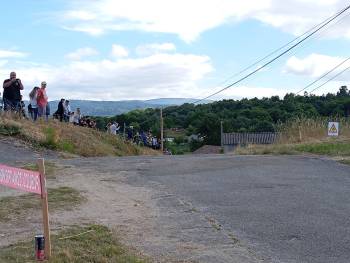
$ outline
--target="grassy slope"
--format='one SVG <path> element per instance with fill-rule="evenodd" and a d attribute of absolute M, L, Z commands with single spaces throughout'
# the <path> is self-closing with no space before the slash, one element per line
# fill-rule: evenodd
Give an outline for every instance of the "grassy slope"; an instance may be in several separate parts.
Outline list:
<path fill-rule="evenodd" d="M 99 156 L 119 156 L 142 155 L 155 155 L 158 153 L 147 148 L 141 148 L 129 143 L 124 142 L 121 138 L 104 133 L 96 130 L 83 127 L 74 126 L 68 123 L 61 123 L 52 119 L 49 123 L 41 121 L 34 123 L 30 121 L 22 119 L 0 116 L 0 135 L 6 135 L 15 136 L 32 144 L 38 146 L 88 157 Z"/>

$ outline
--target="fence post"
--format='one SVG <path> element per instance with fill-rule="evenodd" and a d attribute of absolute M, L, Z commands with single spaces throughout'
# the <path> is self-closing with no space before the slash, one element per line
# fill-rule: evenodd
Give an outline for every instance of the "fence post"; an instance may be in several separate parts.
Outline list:
<path fill-rule="evenodd" d="M 45 170 L 44 159 L 38 159 L 38 164 L 40 176 L 42 191 L 41 197 L 42 201 L 42 206 L 43 218 L 44 228 L 45 248 L 45 258 L 48 259 L 51 257 L 51 246 L 50 231 L 49 222 L 48 201 L 48 197 L 46 187 Z"/>

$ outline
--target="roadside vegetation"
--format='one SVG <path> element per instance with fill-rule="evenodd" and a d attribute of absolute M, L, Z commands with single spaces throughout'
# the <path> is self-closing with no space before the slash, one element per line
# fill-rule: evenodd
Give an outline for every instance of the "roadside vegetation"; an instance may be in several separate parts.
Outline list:
<path fill-rule="evenodd" d="M 75 126 L 68 123 L 62 123 L 55 120 L 51 120 L 47 123 L 43 121 L 38 121 L 34 123 L 28 120 L 14 116 L 9 116 L 4 114 L 0 116 L 0 135 L 5 136 L 13 136 L 31 144 L 32 146 L 41 147 L 86 157 L 103 156 L 119 156 L 142 155 L 153 155 L 158 153 L 147 148 L 143 148 L 124 141 L 120 137 L 111 135 L 106 133 L 85 127 Z"/>
<path fill-rule="evenodd" d="M 41 209 L 40 196 L 33 194 L 26 194 L 22 195 L 16 196 L 11 196 L 0 198 L 0 222 L 5 222 L 9 220 L 19 220 L 23 218 L 30 210 L 37 210 Z M 60 187 L 58 188 L 48 188 L 48 194 L 49 210 L 52 211 L 60 209 L 71 209 L 75 207 L 85 201 L 85 199 L 80 192 L 75 189 L 68 187 Z"/>
<path fill-rule="evenodd" d="M 313 119 L 305 118 L 297 118 L 280 125 L 277 129 L 280 134 L 280 138 L 276 144 L 270 145 L 249 145 L 245 147 L 240 147 L 235 150 L 235 154 L 290 154 L 307 153 L 337 157 L 350 157 L 350 121 L 346 118 L 336 118 L 334 119 L 340 122 L 340 137 L 328 137 L 327 128 L 328 130 L 328 118 L 317 118 Z"/>
<path fill-rule="evenodd" d="M 184 131 L 185 135 L 195 134 L 204 139 L 191 146 L 192 151 L 203 145 L 220 145 L 220 122 L 223 121 L 223 126 L 224 132 L 276 132 L 280 130 L 281 124 L 285 124 L 286 129 L 292 122 L 299 127 L 299 123 L 294 120 L 301 119 L 316 120 L 313 124 L 322 125 L 318 127 L 313 127 L 315 131 L 324 135 L 326 131 L 322 123 L 318 121 L 321 118 L 324 122 L 328 120 L 335 120 L 350 116 L 350 92 L 346 86 L 342 86 L 336 94 L 329 93 L 321 96 L 317 96 L 312 94 L 296 95 L 292 93 L 286 95 L 282 98 L 275 96 L 259 99 L 258 98 L 235 100 L 224 100 L 206 104 L 184 104 L 180 106 L 171 106 L 163 109 L 164 123 L 165 130 L 174 129 L 179 129 Z M 96 118 L 97 126 L 103 129 L 108 122 L 115 121 L 133 126 L 135 130 L 152 131 L 153 134 L 160 134 L 159 127 L 159 123 L 160 109 L 147 109 L 145 110 L 136 110 L 112 117 L 102 117 Z M 299 141 L 299 131 L 293 127 L 292 133 L 287 134 L 293 137 L 290 143 L 302 143 Z M 302 141 L 308 141 L 309 138 L 314 138 L 314 134 L 309 131 L 302 135 Z M 172 135 L 165 134 L 166 138 Z"/>
<path fill-rule="evenodd" d="M 110 263 L 120 262 L 127 263 L 145 263 L 150 261 L 142 259 L 120 244 L 120 243 L 113 233 L 106 227 L 98 225 L 90 225 L 92 226 L 80 227 L 72 227 L 57 234 L 53 234 L 51 237 L 52 241 L 52 256 L 48 263 L 62 263 L 66 262 L 73 263 L 99 262 Z M 34 260 L 34 253 L 33 240 L 29 241 L 21 242 L 1 249 L 0 258 L 0 262 L 12 263 L 23 262 L 38 262 Z"/>

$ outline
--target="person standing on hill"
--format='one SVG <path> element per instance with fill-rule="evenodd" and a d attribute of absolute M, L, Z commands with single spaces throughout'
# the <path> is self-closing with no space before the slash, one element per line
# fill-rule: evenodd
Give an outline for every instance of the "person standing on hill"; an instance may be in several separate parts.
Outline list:
<path fill-rule="evenodd" d="M 116 135 L 118 130 L 119 130 L 120 127 L 119 127 L 118 123 L 114 122 L 113 123 L 110 127 L 110 134 L 115 135 Z"/>
<path fill-rule="evenodd" d="M 77 108 L 73 116 L 73 124 L 76 125 L 80 125 L 80 123 L 82 116 L 80 109 L 81 108 Z"/>
<path fill-rule="evenodd" d="M 70 117 L 71 113 L 71 109 L 69 100 L 65 100 L 65 103 L 63 104 L 64 108 L 64 120 L 65 122 L 69 122 Z"/>
<path fill-rule="evenodd" d="M 43 117 L 46 116 L 46 110 L 48 102 L 48 97 L 46 93 L 46 88 L 47 84 L 44 80 L 41 84 L 41 88 L 38 90 L 37 99 L 38 111 L 38 115 L 39 117 Z"/>
<path fill-rule="evenodd" d="M 28 110 L 33 121 L 36 121 L 38 116 L 38 111 L 37 98 L 39 87 L 34 87 L 32 91 L 29 93 L 29 97 L 30 101 L 29 102 L 28 109 L 30 109 L 30 111 Z"/>
<path fill-rule="evenodd" d="M 60 122 L 62 122 L 64 118 L 64 107 L 65 99 L 62 98 L 58 104 L 58 106 L 57 110 L 54 114 L 56 118 L 58 118 Z"/>
<path fill-rule="evenodd" d="M 21 108 L 21 93 L 20 91 L 24 89 L 23 85 L 20 79 L 16 78 L 16 73 L 11 71 L 10 75 L 10 79 L 6 79 L 3 84 L 3 90 L 4 88 L 3 97 L 4 110 L 6 111 L 10 110 L 13 111 L 20 112 Z"/>

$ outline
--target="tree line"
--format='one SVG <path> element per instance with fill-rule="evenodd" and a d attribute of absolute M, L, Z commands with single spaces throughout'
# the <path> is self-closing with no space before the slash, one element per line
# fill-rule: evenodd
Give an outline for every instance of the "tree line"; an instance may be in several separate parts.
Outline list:
<path fill-rule="evenodd" d="M 277 125 L 298 117 L 314 118 L 319 117 L 350 117 L 350 92 L 346 86 L 342 86 L 336 94 L 329 93 L 321 96 L 312 95 L 305 92 L 302 96 L 291 93 L 287 94 L 282 98 L 275 96 L 259 99 L 224 100 L 206 104 L 202 104 L 196 105 L 187 103 L 180 106 L 171 106 L 163 109 L 164 125 L 165 129 L 176 128 L 184 129 L 187 135 L 194 134 L 198 134 L 204 138 L 204 144 L 216 145 L 220 145 L 220 122 L 223 120 L 224 132 L 271 132 L 276 131 Z M 112 117 L 96 117 L 97 128 L 103 129 L 108 122 L 116 121 L 122 125 L 125 123 L 137 130 L 147 131 L 151 130 L 153 134 L 160 134 L 159 123 L 160 109 L 150 109 L 143 110 L 135 110 L 119 115 Z"/>

